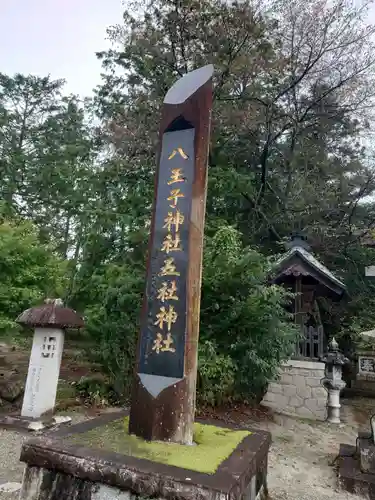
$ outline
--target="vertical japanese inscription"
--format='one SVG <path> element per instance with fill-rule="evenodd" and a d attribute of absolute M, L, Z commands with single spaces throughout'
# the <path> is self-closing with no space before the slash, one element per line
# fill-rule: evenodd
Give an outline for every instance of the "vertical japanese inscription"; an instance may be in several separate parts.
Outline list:
<path fill-rule="evenodd" d="M 142 318 L 141 329 L 140 353 L 138 364 L 138 373 L 177 378 L 184 377 L 184 359 L 186 335 L 188 254 L 189 250 L 189 227 L 192 199 L 192 187 L 194 179 L 194 128 L 168 132 L 163 135 L 157 186 L 157 191 L 150 265 L 148 270 L 146 294 L 147 298 L 146 305 L 147 310 Z"/>

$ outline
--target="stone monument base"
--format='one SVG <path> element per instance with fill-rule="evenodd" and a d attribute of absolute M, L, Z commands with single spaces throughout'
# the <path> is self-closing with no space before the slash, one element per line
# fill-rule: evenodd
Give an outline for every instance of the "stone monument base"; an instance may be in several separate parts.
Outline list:
<path fill-rule="evenodd" d="M 50 429 L 54 427 L 58 426 L 62 424 L 71 424 L 71 418 L 63 416 L 57 416 L 34 419 L 29 417 L 25 417 L 17 415 L 2 415 L 0 418 L 0 428 L 8 429 L 17 430 L 21 432 L 37 432 Z"/>
<path fill-rule="evenodd" d="M 370 500 L 375 500 L 375 446 L 369 434 L 363 433 L 358 433 L 357 446 L 352 446 L 344 444 L 340 444 L 339 461 L 339 482 L 341 487 L 351 493 L 360 495 Z"/>
<path fill-rule="evenodd" d="M 180 457 L 188 451 L 192 457 L 192 469 L 179 467 L 166 463 L 168 453 L 159 455 L 157 460 L 140 458 L 133 455 L 110 450 L 112 446 L 106 430 L 112 425 L 116 426 L 126 415 L 125 411 L 101 417 L 60 430 L 52 436 L 31 439 L 22 446 L 21 461 L 27 463 L 19 500 L 68 500 L 72 498 L 83 500 L 129 500 L 136 497 L 181 500 L 219 500 L 232 499 L 260 500 L 267 498 L 267 462 L 271 436 L 267 431 L 243 432 L 237 445 L 212 473 L 196 471 L 199 460 L 194 461 L 194 455 L 201 445 L 198 440 L 196 446 L 184 447 L 184 453 L 176 453 Z M 215 427 L 217 434 L 227 443 L 226 434 L 235 430 L 229 430 L 222 427 Z M 205 461 L 203 453 L 203 470 L 212 466 L 209 455 Z M 160 443 L 164 447 L 179 447 L 184 445 Z M 103 436 L 102 430 L 106 436 L 105 441 L 96 440 L 95 436 Z M 154 443 L 141 442 L 140 446 L 152 447 Z M 121 436 L 113 441 L 116 450 Z M 206 424 L 199 427 L 211 427 Z M 138 440 L 133 435 L 131 439 Z M 134 448 L 135 453 L 140 451 Z"/>

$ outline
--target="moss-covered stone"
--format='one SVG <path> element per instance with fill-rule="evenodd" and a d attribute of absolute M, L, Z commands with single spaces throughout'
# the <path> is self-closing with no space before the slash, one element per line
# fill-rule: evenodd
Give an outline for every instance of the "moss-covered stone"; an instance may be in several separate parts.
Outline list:
<path fill-rule="evenodd" d="M 188 446 L 165 442 L 147 442 L 133 435 L 129 435 L 128 428 L 128 418 L 115 421 L 103 426 L 98 427 L 87 432 L 70 436 L 69 441 L 81 445 L 145 459 L 160 463 L 208 474 L 214 474 L 219 466 L 234 450 L 245 437 L 252 434 L 248 431 L 234 430 L 214 426 L 194 423 L 194 446 Z"/>

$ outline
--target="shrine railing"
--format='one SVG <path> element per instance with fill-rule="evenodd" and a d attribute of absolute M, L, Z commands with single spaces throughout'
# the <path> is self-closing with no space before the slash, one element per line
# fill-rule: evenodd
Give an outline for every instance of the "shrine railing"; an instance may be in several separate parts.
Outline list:
<path fill-rule="evenodd" d="M 297 358 L 304 358 L 319 359 L 323 355 L 324 349 L 324 330 L 322 326 L 315 327 L 309 326 L 310 327 L 304 326 L 302 329 L 302 336 L 301 340 L 297 343 L 296 348 L 296 352 L 295 354 Z"/>

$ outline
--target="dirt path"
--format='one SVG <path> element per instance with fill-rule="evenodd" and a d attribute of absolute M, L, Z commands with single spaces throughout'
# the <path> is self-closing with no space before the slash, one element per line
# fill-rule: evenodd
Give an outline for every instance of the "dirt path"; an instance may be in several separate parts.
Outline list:
<path fill-rule="evenodd" d="M 342 413 L 345 424 L 338 428 L 325 423 L 310 423 L 285 417 L 277 416 L 273 422 L 265 420 L 254 422 L 245 414 L 236 423 L 240 425 L 257 427 L 268 430 L 272 433 L 273 442 L 269 457 L 269 472 L 268 477 L 270 497 L 273 500 L 363 500 L 363 497 L 348 494 L 337 489 L 337 479 L 335 469 L 330 465 L 336 457 L 340 443 L 354 444 L 359 427 L 367 429 L 368 416 L 375 407 L 375 400 L 363 400 L 344 403 Z M 23 466 L 19 461 L 19 455 L 22 443 L 25 437 L 15 432 L 0 430 L 0 500 L 18 500 L 18 491 L 9 492 L 1 491 L 4 483 L 22 483 Z M 74 416 L 74 421 L 78 421 L 88 417 L 76 412 Z"/>

